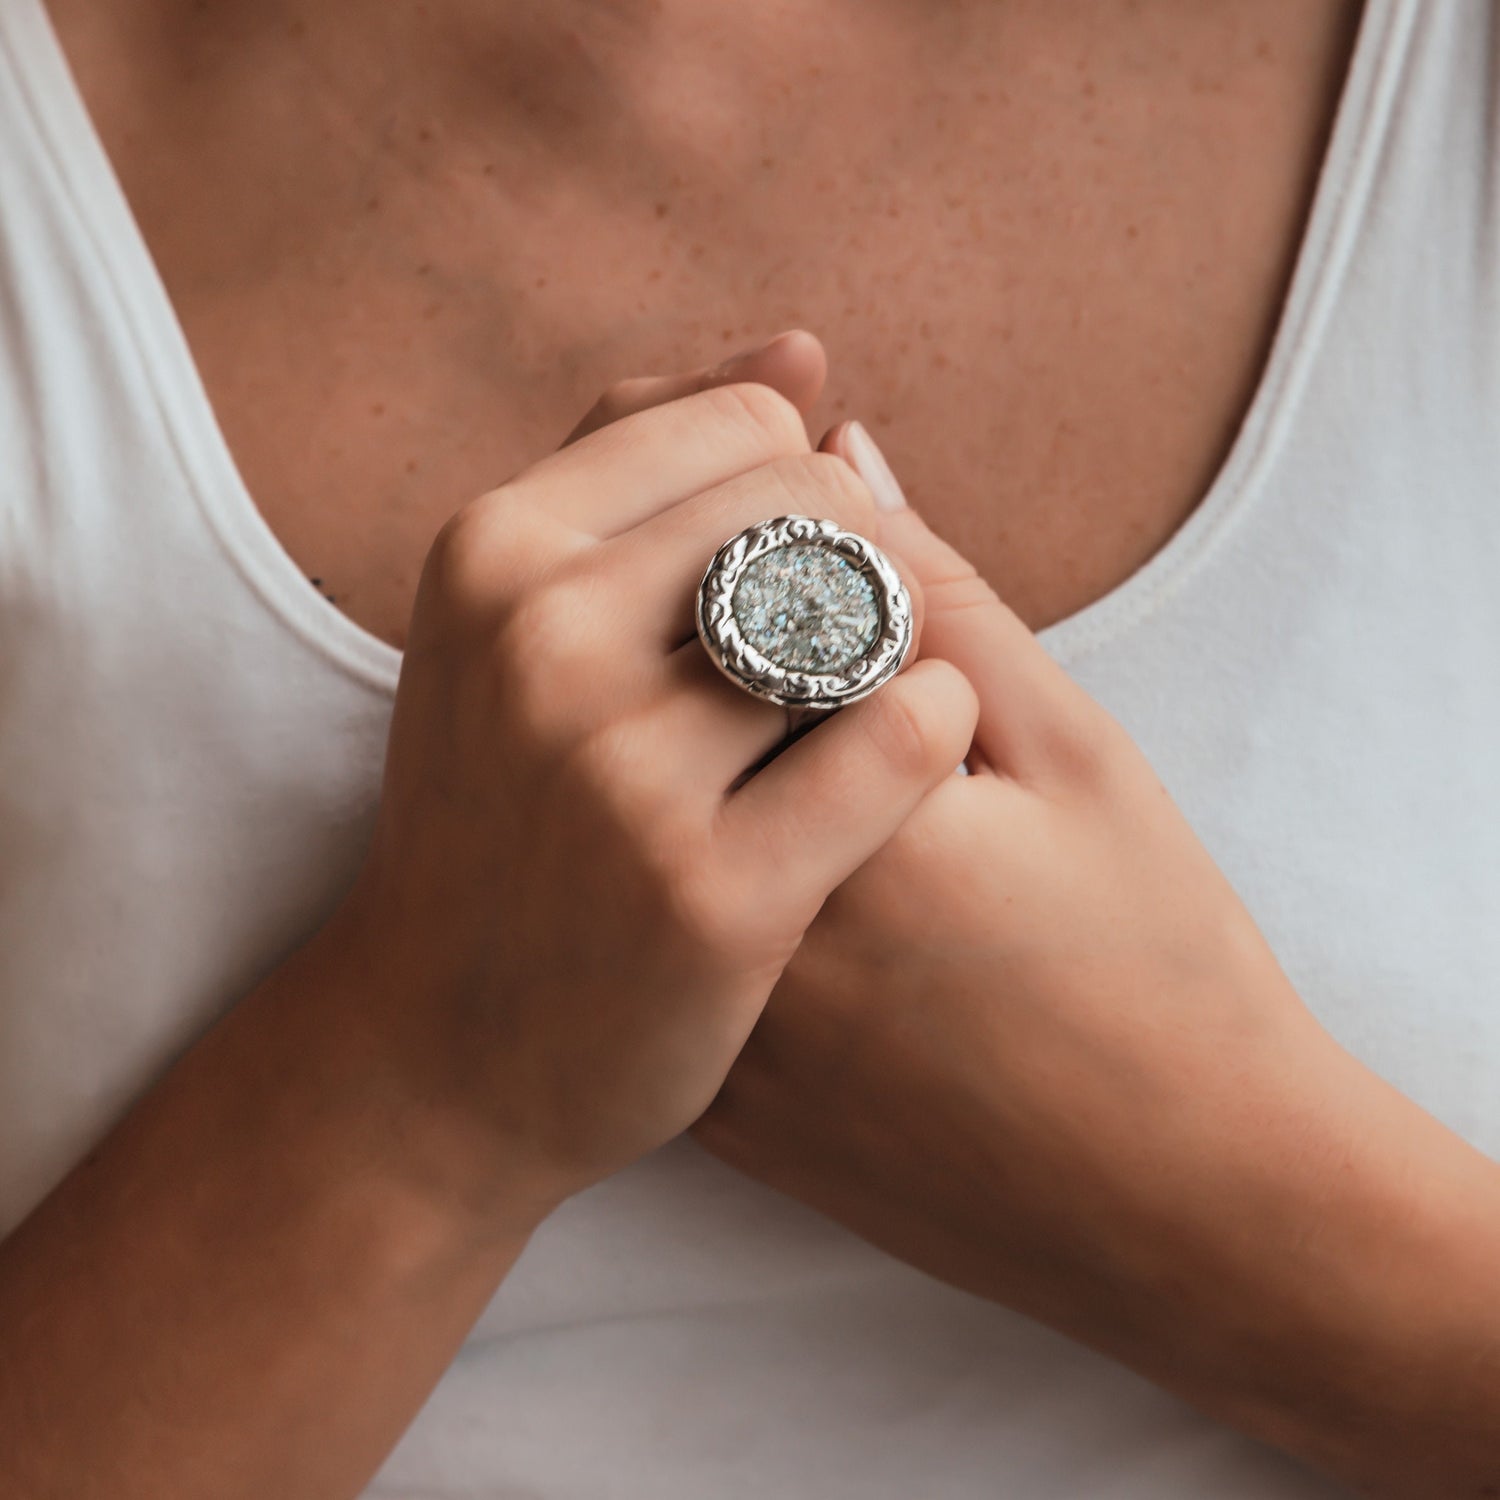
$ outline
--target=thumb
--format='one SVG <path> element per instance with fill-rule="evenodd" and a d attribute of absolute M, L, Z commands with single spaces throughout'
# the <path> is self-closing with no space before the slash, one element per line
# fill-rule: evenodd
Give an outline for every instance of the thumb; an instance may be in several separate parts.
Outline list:
<path fill-rule="evenodd" d="M 717 365 L 675 375 L 627 379 L 613 384 L 562 442 L 564 447 L 599 429 L 625 417 L 716 386 L 748 382 L 768 385 L 782 394 L 806 416 L 821 394 L 827 373 L 827 357 L 821 342 L 807 330 L 793 329 L 776 336 L 762 345 L 740 352 Z"/>
<path fill-rule="evenodd" d="M 874 495 L 880 514 L 879 544 L 898 555 L 911 570 L 926 599 L 918 655 L 941 657 L 961 669 L 981 699 L 975 742 L 981 758 L 992 768 L 1020 779 L 1030 779 L 1053 736 L 1049 732 L 1084 694 L 1042 648 L 1035 636 L 964 556 L 937 535 L 906 501 L 904 492 L 878 446 L 861 423 L 850 421 L 831 429 L 819 447 L 848 461 Z"/>

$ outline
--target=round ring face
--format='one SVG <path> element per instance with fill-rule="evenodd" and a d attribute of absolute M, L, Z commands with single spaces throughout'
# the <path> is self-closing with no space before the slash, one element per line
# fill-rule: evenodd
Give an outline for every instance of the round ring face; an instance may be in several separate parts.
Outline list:
<path fill-rule="evenodd" d="M 912 646 L 911 600 L 893 565 L 871 542 L 830 522 L 799 516 L 786 516 L 756 524 L 725 542 L 711 560 L 699 590 L 697 616 L 699 636 L 718 668 L 745 690 L 779 705 L 831 710 L 867 696 L 899 672 Z"/>

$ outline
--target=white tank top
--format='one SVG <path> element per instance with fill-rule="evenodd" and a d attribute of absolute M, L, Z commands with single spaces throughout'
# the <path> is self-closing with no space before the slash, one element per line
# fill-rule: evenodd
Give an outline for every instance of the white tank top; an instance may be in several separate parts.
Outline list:
<path fill-rule="evenodd" d="M 1201 506 L 1152 562 L 1098 603 L 1041 633 L 1048 650 L 1133 733 L 1253 913 L 1308 1003 L 1349 1049 L 1482 1149 L 1500 1156 L 1500 335 L 1494 13 L 1481 0 L 1369 0 L 1291 290 L 1264 377 L 1230 456 Z M 324 601 L 277 543 L 236 471 L 165 293 L 37 0 L 0 0 L 0 1233 L 20 1220 L 184 1044 L 320 923 L 353 873 L 370 829 L 399 657 Z M 391 1500 L 915 1500 L 1293 1500 L 1335 1490 L 1093 1353 L 1001 1309 L 942 1286 L 681 1142 L 568 1203 L 542 1229 L 369 1493 Z"/>

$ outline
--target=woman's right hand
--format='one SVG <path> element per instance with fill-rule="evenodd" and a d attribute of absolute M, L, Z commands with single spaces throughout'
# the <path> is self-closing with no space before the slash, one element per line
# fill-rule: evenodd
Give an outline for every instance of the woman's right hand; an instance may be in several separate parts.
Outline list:
<path fill-rule="evenodd" d="M 786 736 L 786 712 L 745 695 L 719 675 L 696 638 L 693 610 L 698 582 L 716 546 L 746 525 L 783 513 L 812 514 L 869 535 L 875 522 L 869 493 L 843 460 L 811 451 L 798 408 L 764 383 L 711 386 L 600 426 L 457 513 L 436 540 L 422 574 L 397 696 L 377 830 L 365 865 L 335 924 L 365 981 L 369 1036 L 409 1090 L 488 1154 L 497 1193 L 523 1190 L 536 1215 L 681 1133 L 712 1101 L 787 962 L 828 894 L 875 852 L 968 751 L 978 708 L 967 679 L 943 661 L 920 661 L 871 698 L 835 714 L 745 778 Z"/>

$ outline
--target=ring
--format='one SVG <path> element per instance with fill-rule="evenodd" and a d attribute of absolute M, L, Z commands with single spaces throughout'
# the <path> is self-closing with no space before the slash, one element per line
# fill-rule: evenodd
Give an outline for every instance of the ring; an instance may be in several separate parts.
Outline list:
<path fill-rule="evenodd" d="M 727 540 L 715 553 L 700 584 L 696 612 L 699 637 L 715 665 L 744 691 L 793 711 L 795 720 L 829 712 L 869 696 L 900 671 L 914 643 L 911 597 L 892 563 L 872 542 L 829 521 L 800 516 L 785 516 L 757 523 Z"/>

